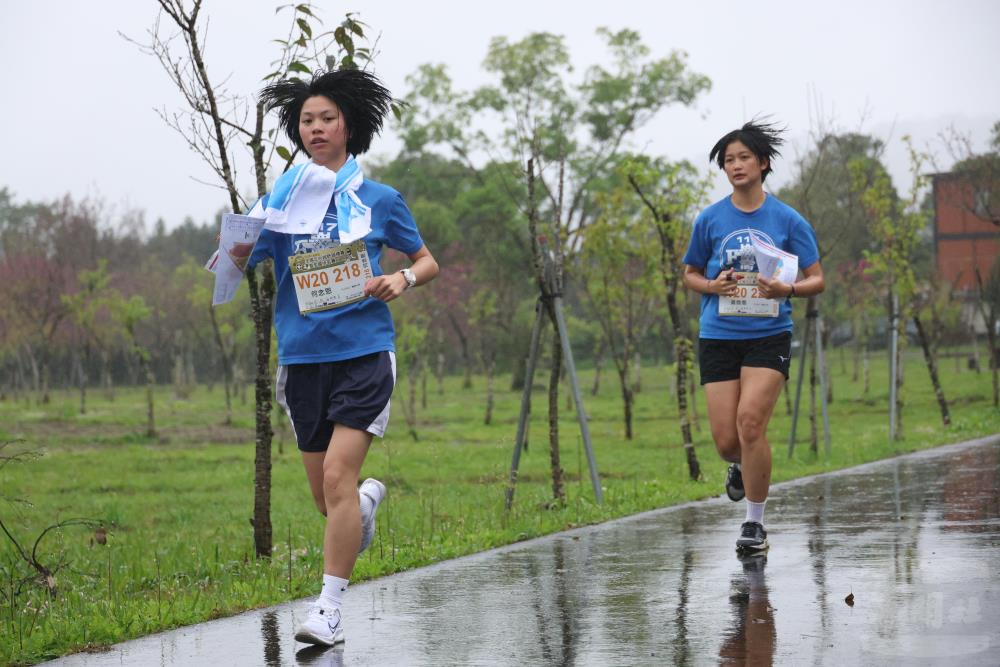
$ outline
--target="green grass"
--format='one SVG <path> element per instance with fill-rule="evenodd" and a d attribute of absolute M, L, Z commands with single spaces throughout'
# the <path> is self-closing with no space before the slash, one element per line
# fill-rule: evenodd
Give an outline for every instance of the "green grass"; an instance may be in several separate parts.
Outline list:
<path fill-rule="evenodd" d="M 251 526 L 253 479 L 252 406 L 237 404 L 235 426 L 221 426 L 222 391 L 199 388 L 190 400 L 174 400 L 168 387 L 157 393 L 158 438 L 145 437 L 144 393 L 121 389 L 113 402 L 92 391 L 85 416 L 78 413 L 75 393 L 58 394 L 44 407 L 9 397 L 0 403 L 0 441 L 16 441 L 1 452 L 38 451 L 41 458 L 0 467 L 0 518 L 27 549 L 46 526 L 73 517 L 96 518 L 108 526 L 108 544 L 96 545 L 91 529 L 77 527 L 50 533 L 39 546 L 38 559 L 48 566 L 63 564 L 55 576 L 59 596 L 52 600 L 36 582 L 6 536 L 0 535 L 0 663 L 29 664 L 77 650 L 94 649 L 148 633 L 315 594 L 322 569 L 322 521 L 311 500 L 298 455 L 284 420 L 276 420 L 272 514 L 275 549 L 269 562 L 254 559 Z M 494 424 L 483 425 L 485 382 L 478 377 L 472 390 L 462 390 L 459 378 L 448 378 L 442 395 L 430 381 L 427 410 L 419 410 L 418 442 L 410 438 L 397 404 L 389 437 L 374 444 L 363 473 L 386 481 L 390 493 L 379 514 L 376 542 L 358 561 L 355 582 L 568 528 L 721 493 L 725 466 L 714 453 L 699 391 L 700 429 L 695 436 L 704 479 L 690 482 L 674 413 L 668 368 L 646 368 L 635 408 L 635 439 L 624 441 L 619 394 L 613 373 L 606 373 L 599 396 L 584 393 L 606 503 L 595 505 L 574 414 L 561 398 L 561 455 L 567 478 L 568 503 L 552 508 L 544 390 L 536 389 L 529 450 L 522 458 L 514 510 L 506 516 L 502 506 L 521 394 L 505 390 L 510 378 L 500 378 Z M 951 359 L 943 363 L 942 379 L 952 406 L 953 426 L 943 429 L 922 360 L 911 349 L 906 368 L 904 440 L 889 444 L 885 358 L 873 360 L 871 393 L 866 399 L 841 366 L 839 352 L 832 355 L 835 401 L 831 406 L 832 456 L 808 451 L 808 417 L 800 421 L 795 457 L 787 459 L 788 417 L 781 399 L 770 428 L 775 482 L 1000 431 L 1000 417 L 991 405 L 990 375 L 957 370 Z M 582 373 L 582 385 L 589 389 L 593 371 Z"/>

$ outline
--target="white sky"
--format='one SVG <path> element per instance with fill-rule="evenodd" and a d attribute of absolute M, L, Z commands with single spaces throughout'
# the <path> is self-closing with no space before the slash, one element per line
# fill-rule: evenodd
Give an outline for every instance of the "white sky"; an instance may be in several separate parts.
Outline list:
<path fill-rule="evenodd" d="M 405 77 L 423 62 L 446 63 L 459 90 L 487 82 L 480 66 L 490 38 L 502 34 L 514 41 L 536 30 L 564 35 L 579 73 L 605 55 L 595 28 L 636 28 L 657 57 L 678 49 L 688 52 L 690 68 L 711 77 L 713 90 L 691 110 L 670 109 L 653 120 L 636 142 L 639 148 L 707 166 L 707 152 L 719 136 L 752 116 L 766 112 L 787 125 L 792 143 L 768 184 L 777 189 L 792 172 L 794 155 L 802 151 L 817 107 L 843 129 L 861 129 L 891 140 L 888 162 L 899 189 L 908 188 L 905 155 L 898 138 L 908 132 L 924 147 L 950 124 L 972 135 L 978 149 L 984 147 L 992 123 L 1000 118 L 1000 39 L 1000 3 L 993 0 L 847 0 L 834 3 L 635 0 L 595 1 L 508 0 L 494 3 L 438 0 L 370 0 L 352 3 L 319 2 L 328 26 L 336 25 L 348 9 L 382 35 L 375 70 L 397 96 L 405 93 Z M 43 1 L 0 0 L 0 57 L 3 91 L 0 118 L 5 154 L 0 162 L 0 187 L 8 187 L 19 201 L 51 200 L 64 195 L 102 197 L 113 209 L 144 208 L 148 222 L 162 216 L 170 228 L 189 216 L 204 222 L 228 201 L 224 193 L 195 181 L 213 178 L 198 156 L 155 114 L 153 108 L 182 109 L 181 100 L 157 62 L 117 35 L 120 31 L 142 42 L 158 11 L 154 0 Z M 275 0 L 206 0 L 203 11 L 210 19 L 207 60 L 213 80 L 228 78 L 230 89 L 254 93 L 276 52 L 270 41 L 286 30 L 286 13 L 275 19 Z M 371 155 L 389 157 L 400 147 L 390 127 L 374 145 Z M 243 171 L 240 186 L 251 190 L 250 173 Z M 720 176 L 715 196 L 726 191 Z M 945 167 L 950 161 L 937 143 Z"/>

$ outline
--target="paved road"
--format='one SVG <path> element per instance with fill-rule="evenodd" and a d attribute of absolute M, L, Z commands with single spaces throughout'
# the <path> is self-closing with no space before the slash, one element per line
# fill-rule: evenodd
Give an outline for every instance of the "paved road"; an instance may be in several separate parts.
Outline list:
<path fill-rule="evenodd" d="M 94 667 L 110 665 L 680 665 L 739 664 L 851 665 L 938 664 L 953 666 L 1000 665 L 1000 435 L 776 486 L 766 514 L 772 547 L 765 560 L 740 561 L 732 549 L 743 507 L 720 498 L 657 511 L 524 543 L 351 587 L 345 612 L 346 648 L 318 651 L 293 642 L 293 628 L 307 611 L 303 601 L 128 642 L 105 654 L 72 656 L 50 664 Z M 853 592 L 853 607 L 844 601 Z"/>

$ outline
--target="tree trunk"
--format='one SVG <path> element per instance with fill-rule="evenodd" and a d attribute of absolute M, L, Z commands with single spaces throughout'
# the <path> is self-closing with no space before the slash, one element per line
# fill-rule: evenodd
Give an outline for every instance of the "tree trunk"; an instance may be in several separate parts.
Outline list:
<path fill-rule="evenodd" d="M 688 416 L 687 404 L 688 378 L 688 365 L 693 346 L 683 332 L 681 317 L 676 298 L 677 281 L 668 279 L 666 274 L 663 274 L 667 295 L 667 302 L 674 338 L 676 370 L 677 375 L 676 390 L 682 439 L 688 466 L 690 479 L 697 481 L 700 477 L 700 465 L 694 448 Z"/>
<path fill-rule="evenodd" d="M 486 400 L 486 408 L 484 418 L 484 425 L 490 425 L 492 421 L 494 402 L 494 390 L 495 360 L 495 354 L 489 353 L 484 355 L 484 368 L 486 376 L 487 393 Z"/>
<path fill-rule="evenodd" d="M 111 370 L 110 354 L 109 349 L 101 349 L 102 381 L 106 400 L 112 403 L 115 399 L 115 393 Z"/>
<path fill-rule="evenodd" d="M 915 314 L 913 318 L 930 376 L 936 397 L 941 411 L 942 421 L 944 426 L 950 426 L 950 417 L 949 410 L 938 375 L 936 356 L 934 354 L 931 349 L 921 321 L 919 316 Z"/>
<path fill-rule="evenodd" d="M 469 348 L 469 342 L 457 320 L 450 311 L 448 317 L 452 327 L 459 339 L 464 366 L 464 375 L 462 389 L 472 389 L 472 374 L 473 360 Z"/>
<path fill-rule="evenodd" d="M 810 406 L 809 416 L 810 426 L 810 451 L 814 456 L 818 454 L 817 404 L 817 353 L 815 344 L 811 346 L 809 358 L 809 384 Z"/>
<path fill-rule="evenodd" d="M 550 453 L 550 464 L 552 479 L 553 502 L 561 505 L 565 503 L 565 494 L 563 476 L 560 460 L 558 424 L 558 416 L 559 410 L 558 399 L 562 360 L 562 353 L 558 325 L 553 314 L 552 318 L 553 324 L 552 353 L 551 351 L 552 364 L 549 382 L 549 399 L 548 410 Z"/>
<path fill-rule="evenodd" d="M 632 410 L 633 392 L 628 379 L 628 369 L 629 361 L 626 359 L 618 368 L 619 379 L 623 402 L 623 412 L 625 436 L 626 440 L 631 440 L 633 435 L 632 424 Z"/>
<path fill-rule="evenodd" d="M 421 408 L 425 410 L 427 409 L 427 374 L 426 369 L 422 369 L 421 376 Z"/>
<path fill-rule="evenodd" d="M 642 367 L 641 358 L 641 354 L 639 350 L 634 350 L 634 381 L 632 385 L 632 393 L 635 394 L 641 393 L 642 384 L 641 377 L 641 371 Z"/>
<path fill-rule="evenodd" d="M 256 267 L 247 269 L 246 273 L 250 292 L 251 306 L 255 328 L 256 355 L 255 406 L 255 464 L 254 487 L 254 514 L 253 521 L 255 552 L 258 558 L 270 559 L 272 550 L 272 527 L 270 513 L 271 471 L 271 444 L 273 436 L 271 421 L 270 353 L 271 343 L 271 326 L 274 291 L 273 271 L 269 262 L 265 262 Z M 261 278 L 258 284 L 256 271 L 260 269 Z"/>
<path fill-rule="evenodd" d="M 604 361 L 606 347 L 602 340 L 598 348 L 598 349 L 595 359 L 595 370 L 594 379 L 591 392 L 591 396 L 597 396 L 599 389 L 602 368 Z"/>
<path fill-rule="evenodd" d="M 437 356 L 437 362 L 435 366 L 435 375 L 437 383 L 437 389 L 439 396 L 443 396 L 444 394 L 443 380 L 445 367 L 445 356 L 443 352 L 438 351 Z"/>
<path fill-rule="evenodd" d="M 820 337 L 820 341 L 823 346 L 824 353 L 821 358 L 823 362 L 820 369 L 822 376 L 826 383 L 827 396 L 826 399 L 828 405 L 832 405 L 834 401 L 833 384 L 830 369 L 830 360 L 828 352 L 830 348 L 829 343 L 829 332 L 827 326 L 820 326 L 821 333 Z"/>
<path fill-rule="evenodd" d="M 866 400 L 868 398 L 870 391 L 870 355 L 868 346 L 866 344 L 863 349 L 863 395 Z"/>
<path fill-rule="evenodd" d="M 142 373 L 145 379 L 146 388 L 147 410 L 147 423 L 146 436 L 150 438 L 156 438 L 154 400 L 154 395 L 155 379 L 149 362 L 148 353 L 144 350 L 138 349 L 139 364 Z"/>
<path fill-rule="evenodd" d="M 78 353 L 74 353 L 74 358 L 79 392 L 80 402 L 79 414 L 86 414 L 86 403 L 87 379 L 86 370 L 82 361 Z"/>

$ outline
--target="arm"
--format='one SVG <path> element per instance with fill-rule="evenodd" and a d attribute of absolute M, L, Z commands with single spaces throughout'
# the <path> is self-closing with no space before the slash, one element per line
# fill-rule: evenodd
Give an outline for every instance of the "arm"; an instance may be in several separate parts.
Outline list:
<path fill-rule="evenodd" d="M 409 287 L 401 271 L 376 277 L 368 281 L 365 286 L 365 294 L 386 302 L 393 300 Z M 410 269 L 414 275 L 417 287 L 434 279 L 439 271 L 439 266 L 425 245 L 415 252 L 407 255 L 412 263 Z"/>
<path fill-rule="evenodd" d="M 797 280 L 792 284 L 785 283 L 779 280 L 772 280 L 762 277 L 758 278 L 758 286 L 761 296 L 765 298 L 778 299 L 796 297 L 810 297 L 822 293 L 825 289 L 825 281 L 820 263 L 818 261 L 802 270 L 803 279 Z"/>

